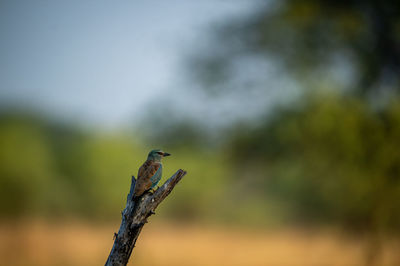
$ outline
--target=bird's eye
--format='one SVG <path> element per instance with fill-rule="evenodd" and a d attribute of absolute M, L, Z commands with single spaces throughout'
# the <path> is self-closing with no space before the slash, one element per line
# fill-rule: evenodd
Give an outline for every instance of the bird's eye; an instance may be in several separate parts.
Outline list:
<path fill-rule="evenodd" d="M 156 152 L 160 155 L 164 154 L 161 152 L 160 152 Z"/>

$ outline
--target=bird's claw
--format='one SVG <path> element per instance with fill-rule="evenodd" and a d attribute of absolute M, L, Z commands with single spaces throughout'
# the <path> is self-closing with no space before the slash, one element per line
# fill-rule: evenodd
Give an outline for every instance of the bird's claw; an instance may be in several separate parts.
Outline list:
<path fill-rule="evenodd" d="M 161 187 L 157 186 L 157 188 L 151 188 L 145 191 L 145 193 L 153 194 Z"/>
<path fill-rule="evenodd" d="M 161 187 L 157 186 L 156 188 L 151 189 L 151 193 L 153 194 Z"/>

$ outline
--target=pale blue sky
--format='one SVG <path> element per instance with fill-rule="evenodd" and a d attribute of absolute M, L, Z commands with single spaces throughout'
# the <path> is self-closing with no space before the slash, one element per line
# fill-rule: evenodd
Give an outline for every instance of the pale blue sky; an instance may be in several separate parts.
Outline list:
<path fill-rule="evenodd" d="M 196 48 L 196 42 L 207 37 L 211 26 L 249 11 L 251 6 L 249 2 L 232 0 L 198 1 L 70 1 L 12 1 L 0 0 L 0 97 L 2 105 L 32 106 L 38 109 L 66 119 L 80 118 L 78 120 L 109 126 L 119 126 L 139 118 L 147 108 L 149 103 L 163 95 L 168 95 L 168 90 L 176 84 L 180 84 L 181 63 L 186 53 Z"/>

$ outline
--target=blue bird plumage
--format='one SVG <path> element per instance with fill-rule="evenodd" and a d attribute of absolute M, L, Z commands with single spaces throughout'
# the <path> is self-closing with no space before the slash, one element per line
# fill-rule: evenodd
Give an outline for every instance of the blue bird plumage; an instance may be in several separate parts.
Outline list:
<path fill-rule="evenodd" d="M 158 183 L 161 179 L 162 175 L 162 168 L 161 159 L 166 156 L 168 156 L 171 154 L 161 151 L 163 150 L 152 150 L 149 154 L 147 159 L 141 167 L 139 168 L 138 175 L 134 191 L 134 196 L 141 196 L 144 192 L 157 186 Z"/>
<path fill-rule="evenodd" d="M 161 179 L 162 175 L 162 165 L 160 162 L 160 166 L 157 171 L 150 179 L 150 180 L 152 184 L 151 188 L 154 188 L 158 183 Z"/>

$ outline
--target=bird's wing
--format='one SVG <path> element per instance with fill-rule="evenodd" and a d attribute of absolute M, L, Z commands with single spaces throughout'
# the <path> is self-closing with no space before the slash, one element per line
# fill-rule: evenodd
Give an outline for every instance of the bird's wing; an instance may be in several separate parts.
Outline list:
<path fill-rule="evenodd" d="M 158 171 L 160 168 L 161 164 L 152 162 L 146 170 L 143 175 L 143 179 L 148 180 L 152 182 L 154 176 L 157 176 Z"/>
<path fill-rule="evenodd" d="M 150 180 L 152 183 L 152 187 L 153 187 L 160 181 L 162 174 L 162 166 L 160 163 L 159 166 L 156 172 L 150 179 Z"/>
<path fill-rule="evenodd" d="M 143 164 L 139 169 L 138 174 L 138 178 L 139 178 L 144 175 L 144 174 L 147 170 L 148 169 L 152 162 L 147 160 L 143 163 Z"/>
<path fill-rule="evenodd" d="M 135 196 L 139 196 L 141 195 L 147 190 L 151 188 L 152 184 L 151 178 L 156 174 L 160 166 L 160 164 L 159 163 L 155 163 L 151 161 L 146 161 L 141 167 L 139 170 L 138 177 L 135 187 L 134 194 Z"/>

